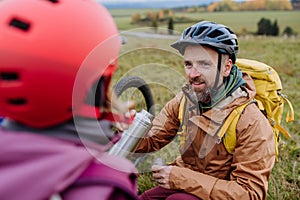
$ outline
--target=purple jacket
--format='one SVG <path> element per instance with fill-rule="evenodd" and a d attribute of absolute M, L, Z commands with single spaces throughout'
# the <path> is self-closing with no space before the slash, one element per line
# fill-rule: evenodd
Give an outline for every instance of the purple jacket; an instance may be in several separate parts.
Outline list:
<path fill-rule="evenodd" d="M 55 194 L 59 194 L 62 199 L 87 199 L 91 200 L 96 199 L 110 199 L 114 194 L 116 187 L 124 187 L 130 195 L 135 196 L 136 189 L 135 180 L 131 178 L 136 174 L 135 167 L 127 160 L 110 156 L 104 153 L 99 146 L 93 143 L 85 143 L 85 145 L 77 141 L 56 138 L 28 132 L 7 130 L 1 127 L 0 129 L 0 200 L 43 200 L 48 199 Z M 106 180 L 114 180 L 111 182 L 124 183 L 115 187 L 113 184 L 107 185 Z M 118 198 L 122 200 L 127 198 Z M 106 176 L 103 181 L 104 174 Z"/>

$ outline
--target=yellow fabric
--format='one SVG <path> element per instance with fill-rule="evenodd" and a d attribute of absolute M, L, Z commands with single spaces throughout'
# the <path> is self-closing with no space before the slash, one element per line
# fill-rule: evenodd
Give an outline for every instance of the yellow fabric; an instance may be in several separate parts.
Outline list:
<path fill-rule="evenodd" d="M 256 94 L 255 98 L 258 102 L 259 108 L 266 113 L 268 119 L 273 129 L 275 142 L 276 152 L 277 157 L 278 155 L 278 147 L 281 139 L 279 133 L 281 132 L 287 139 L 291 137 L 287 130 L 286 130 L 280 125 L 284 107 L 285 102 L 288 106 L 288 111 L 286 117 L 286 122 L 290 122 L 294 120 L 294 110 L 292 105 L 290 101 L 281 93 L 282 89 L 281 81 L 276 71 L 271 67 L 263 63 L 257 61 L 245 59 L 237 59 L 236 64 L 240 70 L 249 74 L 253 78 L 256 88 Z"/>
<path fill-rule="evenodd" d="M 186 99 L 184 96 L 181 99 L 181 101 L 179 107 L 178 119 L 180 120 L 180 126 L 181 126 L 178 131 L 177 134 L 179 135 L 180 145 L 181 146 L 183 146 L 185 142 L 186 130 L 186 124 L 183 123 L 183 122 L 185 115 Z"/>
<path fill-rule="evenodd" d="M 287 104 L 289 108 L 289 109 L 286 116 L 286 122 L 290 122 L 294 121 L 294 110 L 292 104 L 285 96 L 281 94 L 282 97 Z"/>
<path fill-rule="evenodd" d="M 222 127 L 221 128 L 218 133 L 218 138 L 220 139 L 222 138 L 223 139 L 223 143 L 227 151 L 232 154 L 234 151 L 236 144 L 236 129 L 239 118 L 244 109 L 248 104 L 249 103 L 246 103 L 234 109 L 226 119 Z"/>

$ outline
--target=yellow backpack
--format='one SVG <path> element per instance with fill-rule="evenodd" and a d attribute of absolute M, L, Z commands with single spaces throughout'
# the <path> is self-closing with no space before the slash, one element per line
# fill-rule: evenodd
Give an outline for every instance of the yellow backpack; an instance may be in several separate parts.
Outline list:
<path fill-rule="evenodd" d="M 286 102 L 289 109 L 286 115 L 286 122 L 290 122 L 294 120 L 294 112 L 293 107 L 290 101 L 281 93 L 282 89 L 281 81 L 276 71 L 271 67 L 263 63 L 257 61 L 245 59 L 237 59 L 236 64 L 240 70 L 247 73 L 251 76 L 255 83 L 256 91 L 255 100 L 260 110 L 265 114 L 271 125 L 274 133 L 276 157 L 278 157 L 278 150 L 280 143 L 281 139 L 279 135 L 280 131 L 287 139 L 291 137 L 289 133 L 280 125 L 282 116 L 283 116 L 284 102 Z M 241 114 L 244 109 L 250 102 L 249 102 L 234 109 L 229 115 L 220 129 L 218 133 L 218 138 L 222 138 L 224 146 L 228 152 L 232 154 L 235 148 L 236 142 L 236 129 L 237 123 Z M 186 98 L 182 98 L 180 103 L 178 119 L 180 120 L 181 126 L 178 132 L 179 137 L 181 145 L 183 145 L 185 140 L 186 130 L 185 124 L 184 120 L 186 112 L 185 106 L 186 102 Z"/>

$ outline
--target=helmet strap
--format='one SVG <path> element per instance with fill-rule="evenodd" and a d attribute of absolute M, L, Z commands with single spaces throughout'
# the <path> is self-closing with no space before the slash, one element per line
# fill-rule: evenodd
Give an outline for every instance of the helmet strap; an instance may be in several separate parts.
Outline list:
<path fill-rule="evenodd" d="M 217 72 L 216 74 L 215 81 L 214 85 L 212 89 L 212 93 L 214 96 L 217 92 L 219 88 L 218 87 L 219 80 L 220 76 L 222 60 L 222 53 L 218 52 L 218 59 Z"/>

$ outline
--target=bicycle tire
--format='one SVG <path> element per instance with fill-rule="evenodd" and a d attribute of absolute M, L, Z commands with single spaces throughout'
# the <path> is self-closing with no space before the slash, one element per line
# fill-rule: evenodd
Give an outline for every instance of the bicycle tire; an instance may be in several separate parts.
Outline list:
<path fill-rule="evenodd" d="M 146 103 L 147 111 L 151 113 L 151 114 L 155 116 L 154 100 L 153 97 L 151 90 L 148 84 L 141 78 L 137 76 L 126 76 L 116 83 L 113 89 L 118 98 L 119 97 L 120 97 L 123 92 L 130 88 L 137 88 L 142 94 Z"/>

